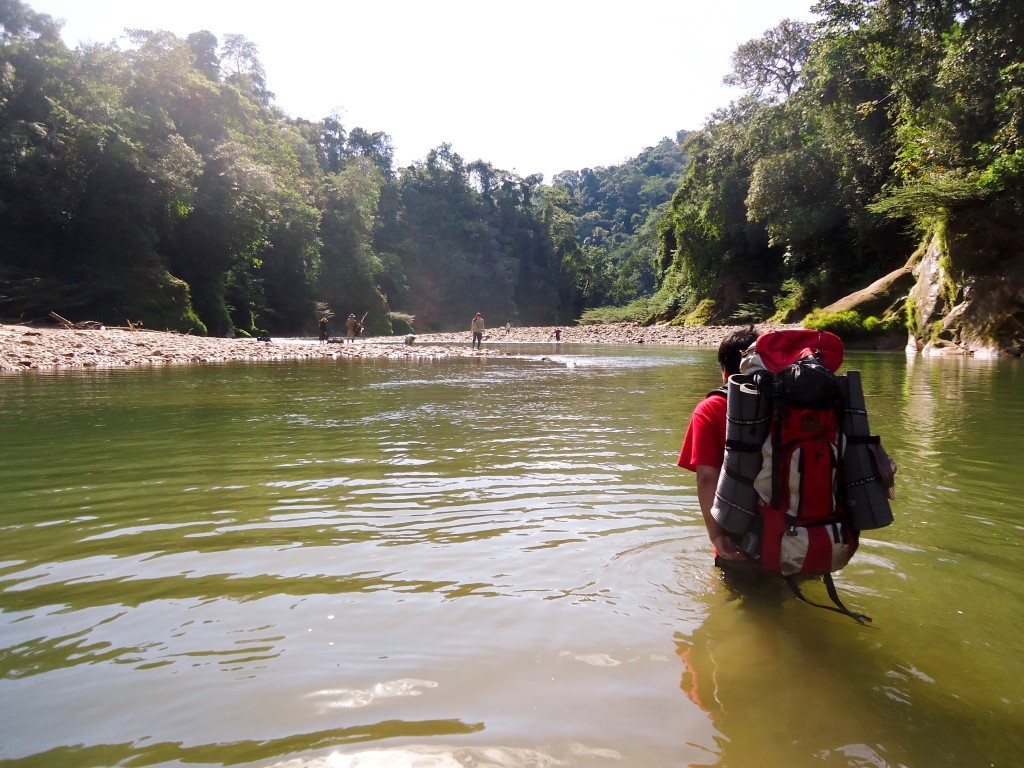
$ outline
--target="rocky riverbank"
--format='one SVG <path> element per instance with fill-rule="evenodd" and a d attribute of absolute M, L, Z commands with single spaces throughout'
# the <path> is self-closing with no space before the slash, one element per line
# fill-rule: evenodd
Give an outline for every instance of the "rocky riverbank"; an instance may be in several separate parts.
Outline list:
<path fill-rule="evenodd" d="M 262 341 L 247 338 L 229 339 L 201 337 L 177 333 L 118 329 L 66 329 L 17 325 L 0 325 L 0 371 L 17 371 L 175 364 L 196 364 L 232 361 L 260 361 L 357 358 L 434 359 L 444 357 L 498 357 L 506 355 L 503 344 L 522 343 L 554 344 L 554 327 L 502 328 L 487 330 L 481 351 L 470 348 L 470 333 L 423 334 L 417 336 L 411 345 L 402 338 L 367 338 L 348 344 L 336 340 L 324 345 L 313 339 L 289 339 Z M 665 327 L 643 327 L 632 323 L 562 328 L 561 344 L 666 344 L 696 346 L 713 346 L 736 327 L 669 328 Z"/>
<path fill-rule="evenodd" d="M 613 324 L 561 327 L 560 342 L 565 343 L 604 344 L 655 344 L 693 346 L 717 346 L 725 336 L 743 326 L 714 326 L 692 327 L 644 326 L 633 323 L 618 323 Z M 505 328 L 500 327 L 489 329 L 484 334 L 484 343 L 555 343 L 555 327 L 542 327 Z M 417 343 L 468 343 L 471 333 L 467 332 L 428 334 L 421 334 L 416 337 Z M 756 327 L 762 332 L 775 328 L 796 327 L 764 324 Z"/>

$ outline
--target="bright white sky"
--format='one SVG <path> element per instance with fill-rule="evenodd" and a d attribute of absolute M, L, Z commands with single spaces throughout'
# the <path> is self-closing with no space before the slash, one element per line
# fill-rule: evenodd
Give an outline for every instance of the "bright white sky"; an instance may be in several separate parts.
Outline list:
<path fill-rule="evenodd" d="M 387 132 L 392 138 L 398 167 L 424 158 L 429 150 L 447 141 L 467 162 L 481 159 L 524 176 L 540 171 L 548 181 L 561 170 L 616 165 L 681 129 L 698 130 L 712 112 L 739 94 L 721 84 L 735 48 L 787 18 L 811 20 L 811 0 L 523 0 L 507 3 L 483 0 L 158 0 L 24 0 L 32 9 L 65 21 L 64 39 L 71 48 L 83 42 L 129 44 L 122 34 L 125 28 L 171 31 L 181 37 L 206 29 L 222 40 L 225 34 L 240 33 L 256 45 L 277 105 L 291 116 L 317 120 L 337 111 L 345 127 Z"/>

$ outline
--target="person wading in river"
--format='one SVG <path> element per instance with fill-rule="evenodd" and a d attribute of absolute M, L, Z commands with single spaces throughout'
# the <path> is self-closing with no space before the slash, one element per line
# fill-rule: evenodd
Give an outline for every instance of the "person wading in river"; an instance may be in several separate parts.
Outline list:
<path fill-rule="evenodd" d="M 722 568 L 724 563 L 741 566 L 747 559 L 728 532 L 723 529 L 711 514 L 720 473 L 724 460 L 726 436 L 727 401 L 724 396 L 710 395 L 702 400 L 694 409 L 677 462 L 679 466 L 696 473 L 698 501 L 715 556 L 715 564 Z M 717 357 L 723 382 L 727 382 L 730 375 L 738 373 L 743 352 L 755 342 L 758 336 L 751 325 L 727 336 L 720 344 Z"/>

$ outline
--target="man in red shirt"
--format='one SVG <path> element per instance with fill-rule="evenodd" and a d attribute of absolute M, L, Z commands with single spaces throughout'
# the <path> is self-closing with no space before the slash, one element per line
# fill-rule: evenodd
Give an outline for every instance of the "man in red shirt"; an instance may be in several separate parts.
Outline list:
<path fill-rule="evenodd" d="M 696 473 L 698 501 L 715 554 L 717 565 L 722 561 L 744 561 L 746 557 L 727 532 L 723 530 L 711 514 L 720 473 L 724 460 L 726 433 L 727 399 L 712 393 L 695 406 L 684 440 L 677 465 Z M 727 382 L 729 376 L 738 372 L 742 353 L 756 341 L 758 335 L 751 325 L 727 336 L 719 345 L 718 358 L 723 382 Z"/>

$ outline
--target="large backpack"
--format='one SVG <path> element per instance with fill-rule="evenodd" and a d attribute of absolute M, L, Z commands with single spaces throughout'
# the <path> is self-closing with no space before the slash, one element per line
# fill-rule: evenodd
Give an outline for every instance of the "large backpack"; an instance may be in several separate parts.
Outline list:
<path fill-rule="evenodd" d="M 805 600 L 794 577 L 821 576 L 837 609 L 862 621 L 868 618 L 848 611 L 838 598 L 830 574 L 846 566 L 858 548 L 860 530 L 882 527 L 893 521 L 885 486 L 892 483 L 879 466 L 882 453 L 878 438 L 869 434 L 858 372 L 836 376 L 845 352 L 841 340 L 832 333 L 801 329 L 766 332 L 743 356 L 740 374 L 730 377 L 728 385 L 726 455 L 711 513 L 722 527 L 734 535 L 743 551 L 763 571 L 785 577 L 798 597 Z"/>

